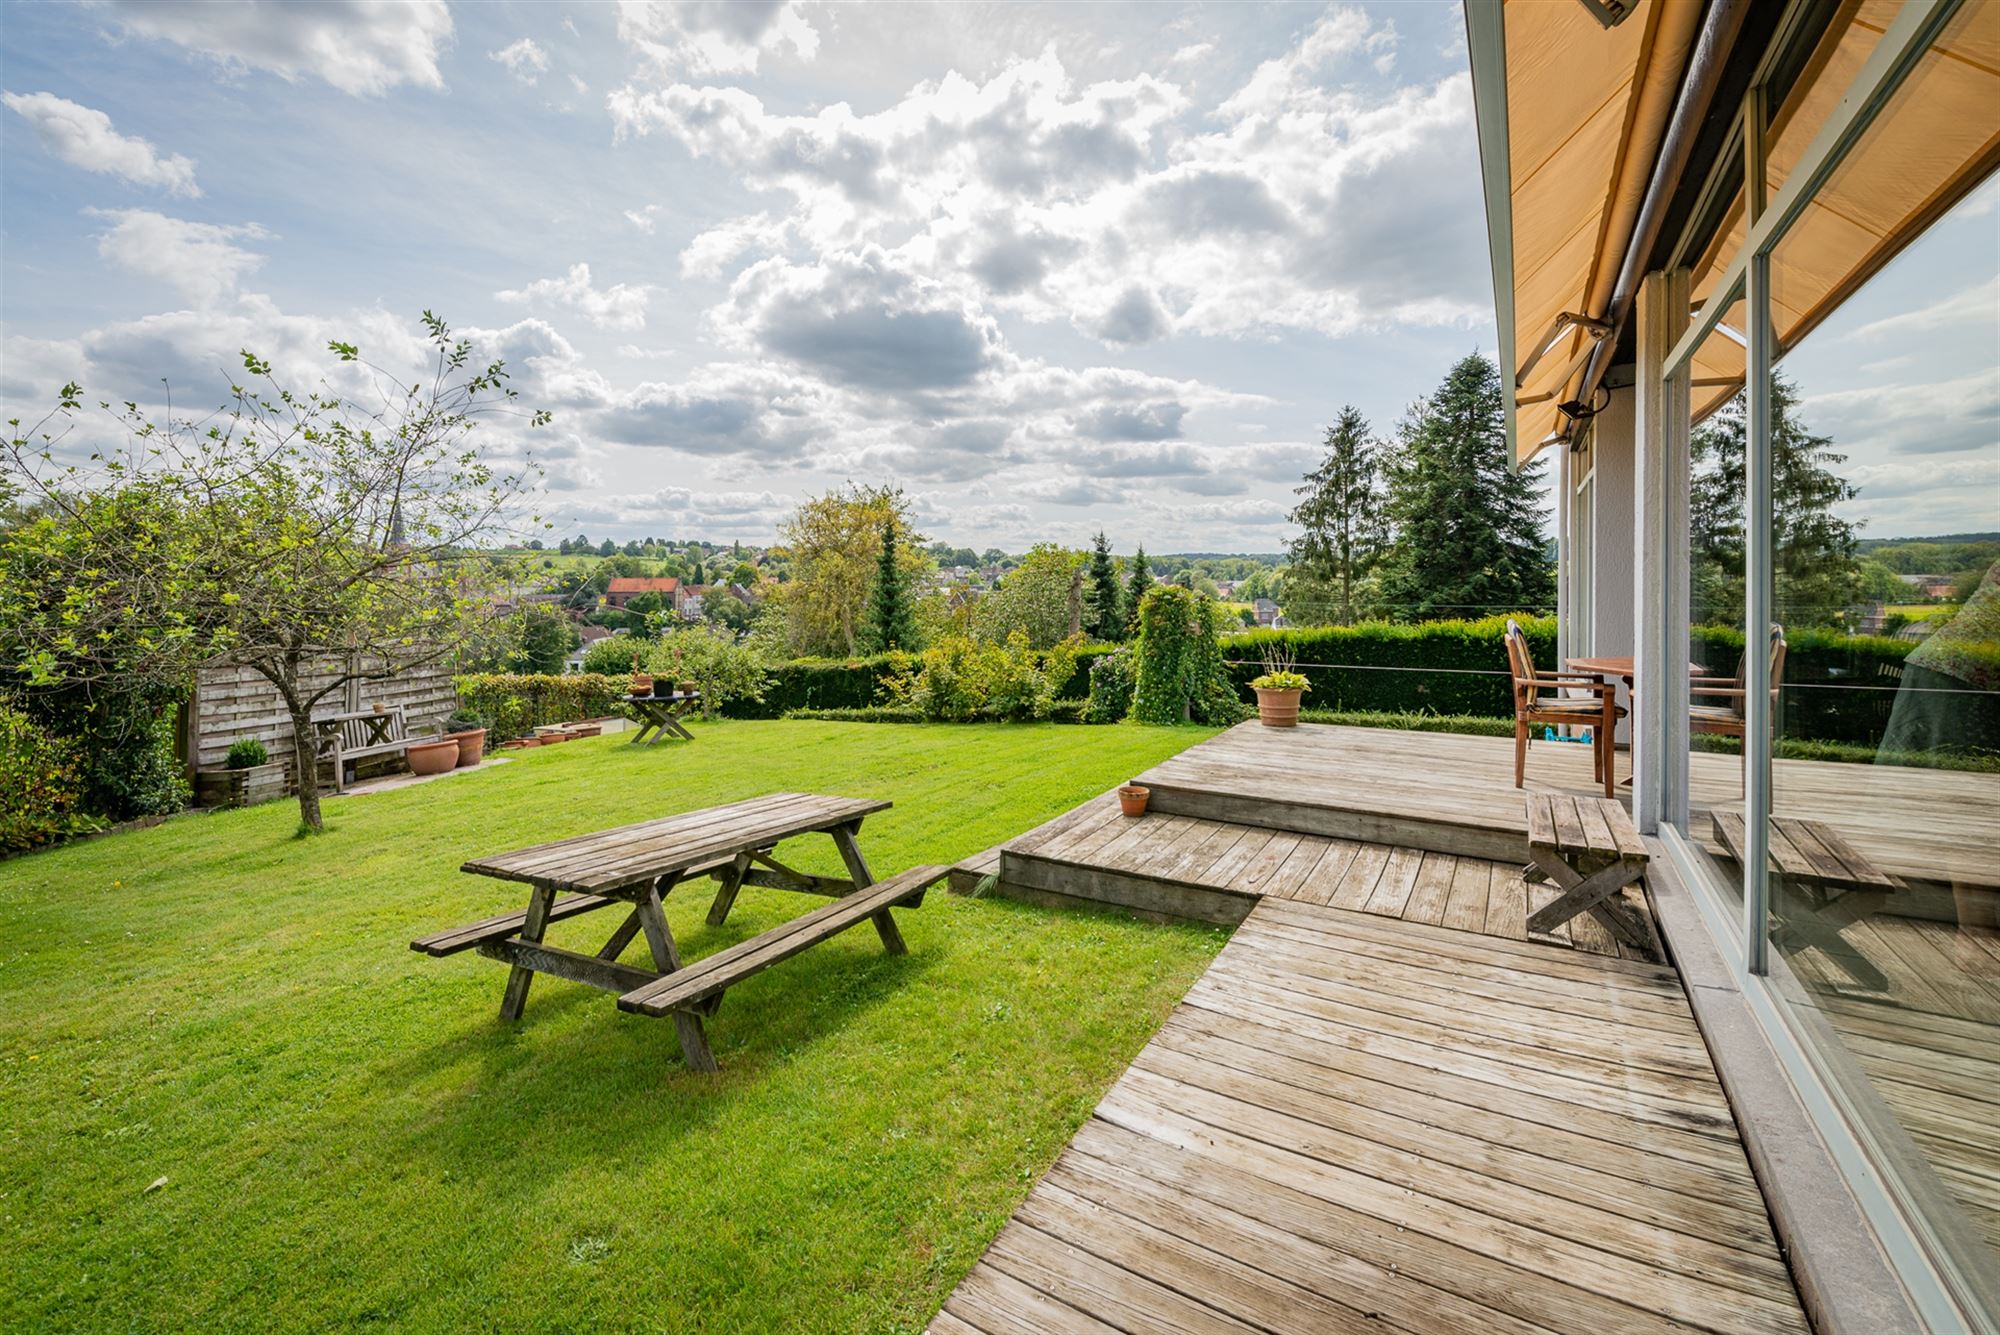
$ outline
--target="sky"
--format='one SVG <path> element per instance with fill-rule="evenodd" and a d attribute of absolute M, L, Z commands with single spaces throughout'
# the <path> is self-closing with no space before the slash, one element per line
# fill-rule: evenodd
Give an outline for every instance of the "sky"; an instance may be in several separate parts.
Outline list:
<path fill-rule="evenodd" d="M 480 428 L 496 460 L 532 455 L 546 472 L 545 512 L 562 535 L 768 540 L 802 497 L 848 482 L 903 486 L 927 536 L 984 549 L 1108 534 L 1119 551 L 1275 551 L 1324 426 L 1353 402 L 1384 432 L 1462 356 L 1496 346 L 1462 18 L 1456 5 L 839 5 L 787 0 L 677 4 L 200 4 L 9 4 L 0 38 L 0 404 L 31 421 L 66 379 L 114 401 L 220 403 L 241 348 L 269 357 L 291 384 L 342 383 L 323 350 L 337 337 L 393 371 L 416 364 L 419 311 L 433 309 L 509 366 L 522 401 L 555 414 L 534 433 L 504 420 Z M 1962 527 L 1978 488 L 1906 486 L 1888 515 L 1910 533 Z M 1880 348 L 1821 359 L 1825 393 L 1896 386 Z M 1881 415 L 1881 443 L 1858 442 L 1855 464 L 1897 478 L 1891 394 L 1872 404 L 1823 407 L 1823 416 Z M 1991 209 L 1969 222 L 1986 280 L 1995 273 Z M 1913 257 L 1932 283 L 1963 285 L 1963 264 Z M 1990 396 L 1982 354 L 1976 309 L 1969 375 Z M 1964 329 L 1889 334 L 1898 349 Z"/>

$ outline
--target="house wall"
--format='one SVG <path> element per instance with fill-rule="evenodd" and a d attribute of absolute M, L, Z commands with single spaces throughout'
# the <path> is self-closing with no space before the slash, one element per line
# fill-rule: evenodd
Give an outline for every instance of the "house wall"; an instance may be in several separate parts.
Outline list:
<path fill-rule="evenodd" d="M 1593 593 L 1591 653 L 1598 655 L 1632 655 L 1635 649 L 1636 561 L 1638 546 L 1635 504 L 1635 400 L 1632 388 L 1613 389 L 1609 406 L 1595 418 L 1593 529 Z M 1621 682 L 1618 702 L 1629 710 L 1631 703 Z M 1620 741 L 1628 740 L 1629 723 L 1619 724 Z"/>

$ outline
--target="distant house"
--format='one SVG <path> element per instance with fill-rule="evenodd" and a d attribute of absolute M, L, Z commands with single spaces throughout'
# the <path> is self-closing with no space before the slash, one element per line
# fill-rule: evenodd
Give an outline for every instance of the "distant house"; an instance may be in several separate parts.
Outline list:
<path fill-rule="evenodd" d="M 1257 623 L 1261 626 L 1273 626 L 1278 616 L 1278 607 L 1274 600 L 1267 598 L 1261 598 L 1254 601 L 1253 610 Z"/>
<path fill-rule="evenodd" d="M 601 626 L 585 624 L 578 627 L 580 642 L 565 660 L 563 669 L 565 673 L 582 673 L 586 653 L 595 643 L 614 636 L 627 634 L 624 630 L 614 630 Z"/>
<path fill-rule="evenodd" d="M 1946 598 L 1951 595 L 1957 581 L 1952 575 L 1920 574 L 1900 574 L 1897 578 L 1911 587 L 1913 592 L 1926 599 Z"/>
<path fill-rule="evenodd" d="M 606 607 L 623 609 L 635 598 L 644 593 L 652 593 L 659 596 L 663 604 L 678 613 L 682 611 L 687 594 L 680 579 L 676 577 L 615 577 L 609 583 L 604 599 Z"/>

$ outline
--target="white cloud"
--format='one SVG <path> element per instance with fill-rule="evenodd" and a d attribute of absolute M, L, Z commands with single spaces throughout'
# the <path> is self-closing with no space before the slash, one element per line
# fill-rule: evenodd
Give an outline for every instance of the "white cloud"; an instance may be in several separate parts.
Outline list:
<path fill-rule="evenodd" d="M 812 60 L 818 49 L 818 33 L 805 18 L 797 0 L 620 0 L 617 18 L 618 36 L 662 72 L 703 75 L 757 72 L 761 58 L 787 48 L 800 60 Z"/>
<path fill-rule="evenodd" d="M 62 160 L 90 171 L 118 176 L 134 184 L 162 189 L 173 195 L 197 197 L 202 193 L 195 180 L 194 161 L 180 154 L 161 155 L 153 144 L 142 138 L 117 134 L 107 114 L 45 92 L 28 94 L 0 93 L 0 102 L 29 122 L 45 148 Z"/>
<path fill-rule="evenodd" d="M 498 291 L 495 295 L 498 300 L 520 304 L 545 303 L 566 307 L 583 315 L 599 328 L 624 331 L 643 329 L 650 296 L 649 288 L 621 283 L 602 290 L 593 286 L 590 265 L 577 262 L 562 277 L 537 280 L 522 289 Z"/>
<path fill-rule="evenodd" d="M 575 92 L 579 95 L 586 95 L 589 91 L 589 83 L 573 73 L 567 76 Z"/>
<path fill-rule="evenodd" d="M 1850 339 L 1865 339 L 1889 336 L 1906 337 L 1960 324 L 1980 323 L 1990 332 L 2000 328 L 2000 274 L 1985 282 L 1963 290 L 1936 304 L 1898 313 L 1863 324 L 1844 336 Z"/>
<path fill-rule="evenodd" d="M 109 221 L 112 225 L 98 236 L 99 255 L 130 271 L 170 285 L 192 301 L 206 306 L 232 294 L 243 277 L 261 265 L 265 256 L 239 246 L 238 241 L 269 239 L 270 233 L 255 224 L 224 225 L 193 222 L 142 209 L 90 210 L 90 215 Z"/>
<path fill-rule="evenodd" d="M 666 360 L 674 358 L 677 354 L 671 349 L 649 349 L 633 344 L 620 344 L 616 350 L 620 356 L 636 360 Z"/>
<path fill-rule="evenodd" d="M 661 210 L 661 206 L 657 204 L 650 204 L 638 209 L 628 209 L 623 211 L 623 216 L 634 226 L 646 234 L 652 234 L 656 228 L 657 217 Z"/>
<path fill-rule="evenodd" d="M 1169 59 L 1170 65 L 1183 65 L 1196 63 L 1216 49 L 1213 42 L 1200 42 L 1184 46 L 1175 51 Z"/>
<path fill-rule="evenodd" d="M 548 71 L 549 63 L 547 54 L 531 38 L 523 37 L 508 46 L 489 52 L 489 59 L 500 64 L 522 83 L 531 86 L 535 85 L 540 74 Z"/>
<path fill-rule="evenodd" d="M 438 64 L 441 49 L 453 35 L 453 21 L 444 0 L 407 0 L 395 4 L 369 0 L 319 0 L 308 7 L 275 0 L 236 0 L 224 4 L 160 3 L 155 0 L 107 0 L 117 22 L 128 33 L 168 41 L 230 67 L 266 70 L 292 82 L 314 76 L 351 95 L 379 95 L 405 83 L 428 88 L 444 87 Z"/>

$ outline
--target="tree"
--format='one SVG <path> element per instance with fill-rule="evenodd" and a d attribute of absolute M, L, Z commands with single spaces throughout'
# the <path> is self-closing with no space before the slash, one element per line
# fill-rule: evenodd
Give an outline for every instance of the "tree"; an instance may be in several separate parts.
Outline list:
<path fill-rule="evenodd" d="M 132 403 L 116 416 L 131 436 L 128 448 L 87 468 L 56 465 L 52 448 L 36 449 L 16 426 L 5 461 L 4 499 L 32 495 L 53 523 L 26 532 L 32 552 L 87 554 L 88 564 L 70 573 L 59 562 L 7 559 L 8 606 L 47 599 L 58 609 L 75 597 L 66 576 L 80 573 L 111 608 L 137 605 L 164 627 L 148 637 L 156 663 L 184 669 L 224 651 L 268 680 L 284 703 L 293 732 L 300 813 L 305 828 L 321 829 L 313 713 L 355 679 L 385 678 L 454 655 L 496 611 L 485 589 L 499 571 L 476 547 L 507 528 L 532 473 L 497 474 L 479 458 L 468 437 L 479 420 L 513 400 L 502 362 L 475 367 L 470 345 L 425 311 L 430 364 L 419 379 L 364 362 L 353 344 L 328 345 L 337 362 L 351 366 L 370 401 L 322 389 L 295 393 L 276 383 L 269 364 L 248 352 L 228 405 L 205 422 L 169 415 L 154 423 Z M 84 621 L 58 614 L 25 640 L 9 634 L 5 645 L 31 682 L 93 671 L 88 659 L 53 652 Z M 127 547 L 93 521 L 99 507 L 142 506 L 149 514 L 146 541 Z M 66 415 L 81 405 L 73 385 L 58 411 Z M 0 623 L 22 624 L 0 607 Z"/>
<path fill-rule="evenodd" d="M 1142 544 L 1137 549 L 1129 570 L 1123 605 L 1124 623 L 1124 638 L 1128 640 L 1135 638 L 1139 630 L 1139 614 L 1145 596 L 1154 583 Z"/>
<path fill-rule="evenodd" d="M 606 537 L 597 549 L 597 554 L 604 557 L 609 557 L 617 554 L 617 548 L 612 539 Z"/>
<path fill-rule="evenodd" d="M 895 523 L 892 517 L 883 521 L 880 531 L 880 552 L 866 610 L 863 643 L 869 652 L 878 653 L 894 650 L 913 651 L 921 647 L 909 590 L 908 575 L 899 562 L 899 546 Z"/>
<path fill-rule="evenodd" d="M 1121 594 L 1115 562 L 1112 557 L 1106 535 L 1101 531 L 1095 538 L 1087 576 L 1087 588 L 1084 624 L 1089 633 L 1099 640 L 1116 641 L 1123 638 L 1124 630 L 1120 604 Z"/>
<path fill-rule="evenodd" d="M 909 502 L 899 488 L 849 486 L 804 501 L 782 530 L 791 553 L 791 579 L 776 602 L 785 615 L 787 647 L 791 653 L 853 655 L 860 646 L 865 611 L 879 562 L 883 525 L 892 525 L 898 539 L 898 562 L 913 584 L 928 568 L 918 535 L 908 518 Z"/>
<path fill-rule="evenodd" d="M 1856 525 L 1833 514 L 1833 507 L 1854 498 L 1859 490 L 1831 470 L 1846 458 L 1830 449 L 1832 438 L 1812 435 L 1797 415 L 1798 392 L 1784 375 L 1772 374 L 1773 618 L 1786 625 L 1840 626 L 1864 583 L 1857 559 Z M 1743 607 L 1746 410 L 1740 393 L 1691 435 L 1690 552 L 1696 610 L 1739 618 Z"/>
<path fill-rule="evenodd" d="M 1555 576 L 1545 551 L 1538 506 L 1539 464 L 1513 470 L 1504 433 L 1499 372 L 1488 358 L 1474 353 L 1455 364 L 1432 397 L 1414 407 L 1399 427 L 1397 448 L 1388 468 L 1388 515 L 1396 536 L 1380 567 L 1380 596 L 1400 619 L 1425 620 L 1547 609 L 1553 604 Z"/>
<path fill-rule="evenodd" d="M 1388 536 L 1379 479 L 1379 447 L 1362 412 L 1349 404 L 1325 434 L 1325 456 L 1294 492 L 1303 498 L 1289 516 L 1302 532 L 1287 545 L 1293 582 L 1286 608 L 1288 619 L 1296 624 L 1352 624 L 1356 617 L 1355 584 L 1372 569 Z"/>
<path fill-rule="evenodd" d="M 1018 567 L 1003 577 L 992 591 L 975 605 L 973 621 L 977 638 L 994 643 L 1004 643 L 1017 631 L 1025 635 L 1030 648 L 1046 651 L 1070 637 L 1073 631 L 1072 591 L 1087 559 L 1084 553 L 1051 543 L 1040 543 L 1024 555 Z"/>

